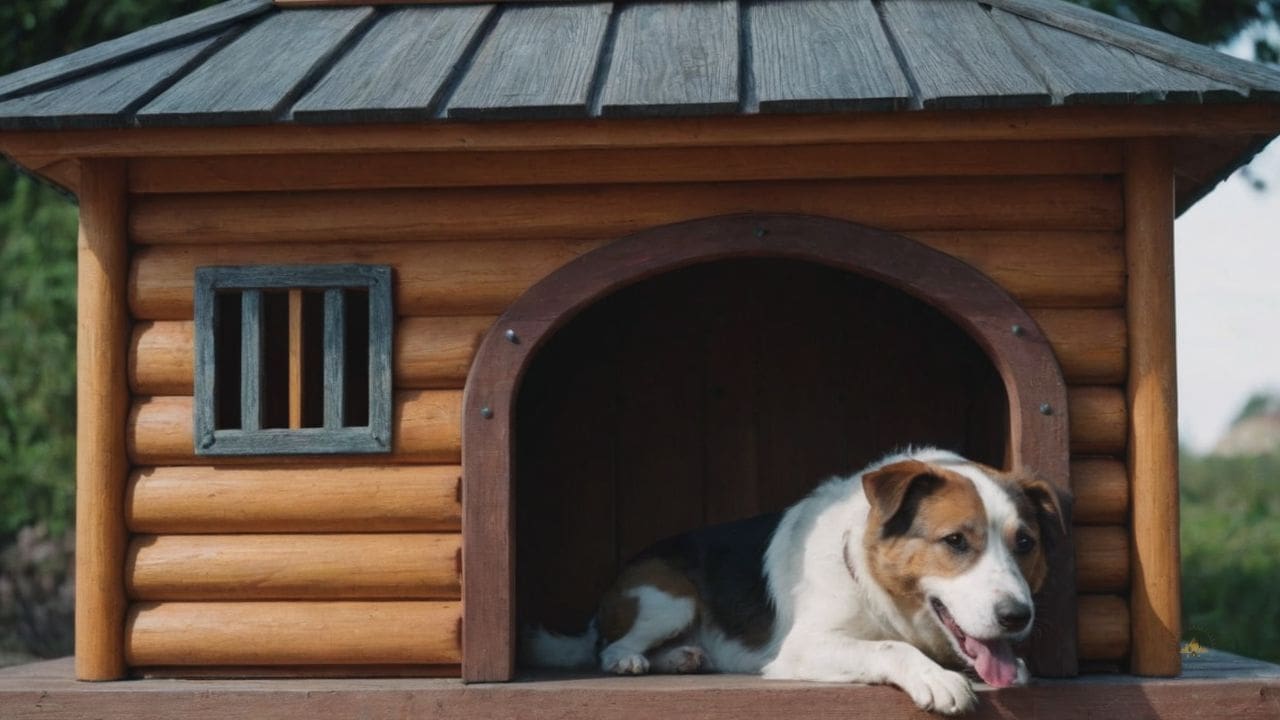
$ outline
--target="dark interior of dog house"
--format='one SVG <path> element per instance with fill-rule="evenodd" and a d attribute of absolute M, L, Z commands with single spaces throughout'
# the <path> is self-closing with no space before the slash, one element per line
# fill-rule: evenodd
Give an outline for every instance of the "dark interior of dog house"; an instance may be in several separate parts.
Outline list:
<path fill-rule="evenodd" d="M 832 475 L 849 473 L 899 446 L 904 439 L 951 449 L 997 467 L 1005 466 L 1009 406 L 1003 383 L 983 350 L 941 311 L 897 289 L 853 273 L 803 261 L 779 259 L 736 259 L 711 262 L 666 273 L 623 289 L 583 310 L 559 331 L 535 357 L 521 385 L 516 422 L 517 613 L 521 624 L 538 623 L 562 632 L 581 632 L 621 564 L 656 540 L 702 526 L 783 510 Z"/>

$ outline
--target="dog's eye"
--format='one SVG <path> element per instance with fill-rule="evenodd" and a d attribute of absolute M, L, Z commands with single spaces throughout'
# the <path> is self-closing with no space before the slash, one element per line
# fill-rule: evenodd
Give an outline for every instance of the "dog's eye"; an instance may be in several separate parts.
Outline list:
<path fill-rule="evenodd" d="M 1031 552 L 1036 546 L 1036 540 L 1028 534 L 1020 530 L 1015 537 L 1014 549 L 1016 553 L 1023 554 Z"/>
<path fill-rule="evenodd" d="M 960 552 L 966 552 L 969 548 L 969 543 L 963 534 L 959 533 L 952 533 L 942 538 L 942 541 L 948 545 L 953 551 Z"/>

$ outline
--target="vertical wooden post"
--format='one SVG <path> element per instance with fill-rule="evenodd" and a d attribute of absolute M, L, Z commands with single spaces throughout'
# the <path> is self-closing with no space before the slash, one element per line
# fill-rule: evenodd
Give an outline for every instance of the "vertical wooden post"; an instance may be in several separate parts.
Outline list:
<path fill-rule="evenodd" d="M 123 502 L 128 467 L 125 434 L 128 409 L 126 345 L 129 332 L 126 305 L 127 271 L 126 222 L 126 170 L 122 160 L 84 160 L 81 168 L 78 258 L 77 371 L 77 436 L 75 666 L 79 680 L 107 680 L 121 678 L 125 672 L 123 645 L 125 598 L 123 568 L 126 539 Z"/>
<path fill-rule="evenodd" d="M 1128 453 L 1132 501 L 1131 671 L 1140 676 L 1172 676 L 1180 673 L 1180 639 L 1181 635 L 1178 459 L 1173 253 L 1174 179 L 1171 152 L 1166 142 L 1155 140 L 1135 140 L 1127 145 L 1125 183 L 1127 291 L 1130 367 L 1128 385 L 1129 416 Z"/>
<path fill-rule="evenodd" d="M 303 318 L 303 290 L 294 289 L 288 292 L 289 365 L 289 429 L 302 429 L 303 350 L 304 339 Z"/>

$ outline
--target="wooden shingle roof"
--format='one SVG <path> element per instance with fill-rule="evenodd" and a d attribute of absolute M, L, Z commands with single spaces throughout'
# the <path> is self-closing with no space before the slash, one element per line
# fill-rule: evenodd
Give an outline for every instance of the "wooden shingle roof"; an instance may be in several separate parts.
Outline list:
<path fill-rule="evenodd" d="M 1204 104 L 1248 101 L 1280 104 L 1280 72 L 1059 0 L 663 0 L 291 7 L 265 0 L 229 0 L 220 5 L 0 78 L 0 131 L 339 123 L 343 124 L 570 118 L 657 117 L 1049 107 L 1071 105 Z M 1251 154 L 1243 145 L 1232 150 L 1230 168 L 1220 160 L 1205 165 L 1213 174 L 1232 169 Z"/>
<path fill-rule="evenodd" d="M 1014 107 L 1083 104 L 1211 103 L 1252 100 L 1280 101 L 1280 72 L 1056 0 L 664 0 L 634 2 L 363 6 L 285 9 L 264 0 L 231 1 L 0 79 L 0 129 L 29 129 L 408 121 L 493 118 L 515 119 Z"/>

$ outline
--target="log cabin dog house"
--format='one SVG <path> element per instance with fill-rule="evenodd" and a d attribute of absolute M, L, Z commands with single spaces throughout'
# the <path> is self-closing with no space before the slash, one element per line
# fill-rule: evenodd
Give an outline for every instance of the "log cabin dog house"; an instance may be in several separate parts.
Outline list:
<path fill-rule="evenodd" d="M 1160 677 L 1179 673 L 1179 574 L 1172 270 L 1172 220 L 1280 131 L 1280 73 L 1055 0 L 676 0 L 504 4 L 234 0 L 0 79 L 0 149 L 16 163 L 80 198 L 76 675 L 90 681 L 141 675 L 425 675 L 498 682 L 513 677 L 518 621 L 536 616 L 565 629 L 580 627 L 621 560 L 663 535 L 787 506 L 831 473 L 847 472 L 904 443 L 937 443 L 999 466 L 1029 468 L 1075 493 L 1072 534 L 1059 547 L 1030 654 L 1041 676 L 1100 669 Z"/>

